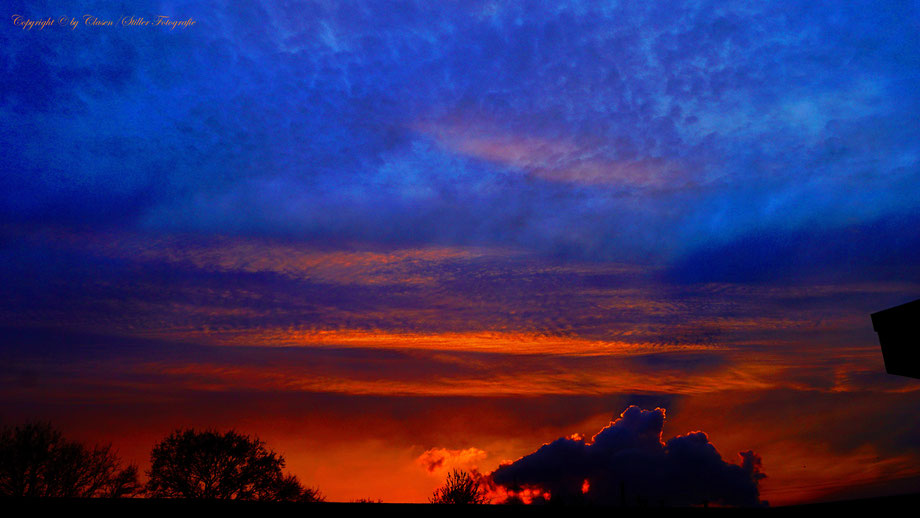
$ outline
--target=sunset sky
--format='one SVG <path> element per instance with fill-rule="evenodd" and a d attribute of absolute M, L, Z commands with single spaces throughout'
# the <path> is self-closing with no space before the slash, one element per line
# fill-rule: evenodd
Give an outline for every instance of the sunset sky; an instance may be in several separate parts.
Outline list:
<path fill-rule="evenodd" d="M 920 381 L 886 374 L 869 313 L 920 298 L 920 6 L 915 2 L 752 2 L 252 1 L 55 2 L 5 1 L 0 54 L 0 426 L 47 419 L 77 440 L 113 443 L 124 460 L 148 469 L 151 446 L 178 427 L 230 429 L 257 435 L 287 459 L 287 469 L 334 501 L 425 502 L 454 466 L 487 474 L 565 436 L 590 439 L 630 406 L 664 410 L 663 440 L 701 430 L 726 463 L 741 465 L 748 450 L 762 458 L 760 498 L 775 505 L 920 490 Z M 123 25 L 124 17 L 156 21 L 158 14 L 193 25 Z M 634 417 L 660 431 L 660 411 Z M 43 28 L 22 23 L 50 18 Z"/>

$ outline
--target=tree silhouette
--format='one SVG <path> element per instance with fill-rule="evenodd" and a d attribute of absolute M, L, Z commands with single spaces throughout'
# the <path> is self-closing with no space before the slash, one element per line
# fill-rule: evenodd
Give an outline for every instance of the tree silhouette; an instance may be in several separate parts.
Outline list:
<path fill-rule="evenodd" d="M 30 423 L 22 426 L 4 428 L 0 435 L 0 496 L 15 497 L 76 497 L 80 498 L 103 497 L 114 498 L 135 495 L 139 489 L 136 466 L 132 465 L 122 468 L 116 455 L 109 445 L 89 448 L 80 443 L 66 440 L 61 433 L 49 423 Z"/>
<path fill-rule="evenodd" d="M 479 481 L 466 471 L 454 469 L 447 477 L 445 485 L 437 489 L 429 499 L 430 503 L 443 504 L 484 504 L 487 500 L 486 492 L 480 485 Z"/>
<path fill-rule="evenodd" d="M 304 488 L 295 476 L 283 474 L 284 461 L 283 457 L 267 449 L 261 440 L 231 431 L 222 434 L 211 430 L 199 432 L 192 429 L 175 431 L 152 449 L 147 493 L 152 497 L 198 499 L 282 501 L 299 501 L 316 502 L 324 499 L 317 489 Z"/>

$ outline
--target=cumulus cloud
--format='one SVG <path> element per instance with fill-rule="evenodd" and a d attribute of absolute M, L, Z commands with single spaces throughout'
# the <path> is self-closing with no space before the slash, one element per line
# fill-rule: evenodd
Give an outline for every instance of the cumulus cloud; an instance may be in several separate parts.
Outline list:
<path fill-rule="evenodd" d="M 430 473 L 455 468 L 463 468 L 476 470 L 475 464 L 488 456 L 486 451 L 473 447 L 464 449 L 431 448 L 418 457 L 417 462 L 425 468 Z"/>
<path fill-rule="evenodd" d="M 692 505 L 708 503 L 736 506 L 765 506 L 767 502 L 760 500 L 758 482 L 765 477 L 761 470 L 761 459 L 752 451 L 740 453 L 741 465 L 724 461 L 704 432 L 696 431 L 661 442 L 661 438 L 665 417 L 665 409 L 646 410 L 631 406 L 588 442 L 576 436 L 558 439 L 541 447 L 537 451 L 509 464 L 503 465 L 491 474 L 492 481 L 514 497 L 523 489 L 531 493 L 537 488 L 549 494 L 551 499 L 566 501 L 581 499 L 604 505 L 617 505 L 622 501 L 630 505 L 643 502 L 653 505 Z"/>

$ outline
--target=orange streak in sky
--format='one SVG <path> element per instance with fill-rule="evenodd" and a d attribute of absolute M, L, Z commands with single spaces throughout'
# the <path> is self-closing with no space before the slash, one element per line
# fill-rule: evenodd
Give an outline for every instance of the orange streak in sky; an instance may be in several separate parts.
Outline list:
<path fill-rule="evenodd" d="M 378 349 L 442 351 L 514 354 L 536 354 L 570 356 L 630 356 L 669 352 L 708 351 L 723 351 L 727 349 L 705 344 L 683 344 L 677 345 L 646 342 L 637 342 L 594 340 L 584 338 L 517 332 L 424 333 L 353 330 L 250 329 L 235 331 L 217 331 L 181 330 L 144 333 L 145 336 L 167 338 L 201 342 L 213 345 L 234 346 L 285 347 L 308 347 L 327 346 Z"/>

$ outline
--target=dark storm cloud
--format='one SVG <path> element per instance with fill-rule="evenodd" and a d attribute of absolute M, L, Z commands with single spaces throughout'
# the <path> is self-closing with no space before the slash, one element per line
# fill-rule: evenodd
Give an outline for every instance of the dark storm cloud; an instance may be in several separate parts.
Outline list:
<path fill-rule="evenodd" d="M 920 256 L 920 236 L 913 230 L 920 227 L 920 215 L 912 213 L 832 229 L 816 228 L 802 228 L 785 232 L 770 229 L 759 232 L 755 231 L 723 244 L 713 244 L 693 251 L 676 261 L 667 272 L 668 279 L 680 283 L 730 282 L 735 283 L 768 283 L 779 280 L 805 280 L 830 282 L 842 278 L 881 282 L 885 281 L 920 282 L 920 271 L 916 267 L 916 258 Z"/>
<path fill-rule="evenodd" d="M 725 462 L 703 432 L 696 431 L 661 442 L 665 413 L 660 407 L 650 412 L 632 405 L 588 442 L 578 438 L 561 438 L 543 446 L 535 452 L 491 473 L 491 480 L 513 492 L 532 485 L 550 493 L 550 499 L 566 501 L 582 498 L 598 504 L 615 505 L 624 502 L 632 505 L 640 501 L 653 504 L 694 505 L 707 502 L 744 506 L 758 506 L 767 504 L 759 499 L 758 483 L 763 477 L 760 458 L 750 451 L 740 453 L 741 465 Z"/>

